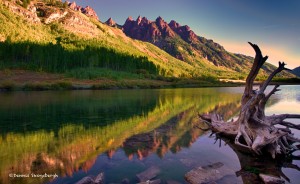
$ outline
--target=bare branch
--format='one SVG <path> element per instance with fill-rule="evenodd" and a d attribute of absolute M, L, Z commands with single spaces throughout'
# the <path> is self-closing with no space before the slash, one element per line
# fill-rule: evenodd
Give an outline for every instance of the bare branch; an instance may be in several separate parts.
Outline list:
<path fill-rule="evenodd" d="M 266 88 L 269 84 L 276 74 L 286 69 L 285 66 L 286 64 L 284 62 L 280 62 L 279 60 L 279 64 L 278 68 L 271 73 L 266 81 L 262 84 L 260 88 L 260 92 L 262 93 L 264 92 Z"/>
<path fill-rule="evenodd" d="M 278 124 L 279 122 L 284 120 L 285 119 L 300 119 L 300 114 L 282 114 L 280 115 L 275 115 L 266 117 L 267 120 L 272 122 L 273 121 L 274 121 L 274 125 L 275 124 Z M 270 123 L 272 124 L 273 124 L 273 123 Z"/>
<path fill-rule="evenodd" d="M 264 100 L 267 102 L 271 96 L 277 92 L 278 91 L 279 91 L 281 90 L 277 88 L 281 85 L 276 84 L 278 85 L 275 85 L 273 89 L 270 91 L 268 95 L 267 94 Z"/>
<path fill-rule="evenodd" d="M 267 59 L 268 57 L 263 57 L 260 48 L 256 45 L 249 42 L 249 43 L 255 51 L 256 55 L 250 72 L 247 78 L 244 93 L 242 98 L 241 107 L 238 119 L 230 123 L 224 122 L 222 117 L 214 113 L 199 115 L 200 118 L 209 124 L 212 131 L 231 138 L 235 140 L 234 143 L 240 148 L 246 149 L 251 152 L 256 154 L 267 153 L 267 152 L 271 154 L 274 159 L 277 154 L 289 155 L 293 150 L 297 149 L 293 143 L 300 142 L 300 139 L 294 137 L 292 133 L 291 129 L 296 129 L 300 130 L 300 126 L 283 120 L 290 118 L 296 118 L 300 119 L 300 114 L 285 114 L 269 116 L 265 116 L 265 106 L 270 97 L 278 91 L 279 85 L 277 85 L 267 94 L 264 93 L 267 87 L 276 74 L 284 70 L 286 70 L 284 62 L 279 62 L 278 68 L 274 70 L 264 82 L 263 82 L 258 91 L 253 91 L 253 83 L 258 74 L 260 69 Z M 283 124 L 284 128 L 274 126 Z"/>
<path fill-rule="evenodd" d="M 300 167 L 298 165 L 290 163 L 285 163 L 284 166 L 285 168 L 289 168 L 294 169 L 300 171 Z"/>
<path fill-rule="evenodd" d="M 300 130 L 300 125 L 296 125 L 292 123 L 284 121 L 279 122 L 275 123 L 278 124 L 291 128 Z"/>
<path fill-rule="evenodd" d="M 290 134 L 288 134 L 286 138 L 287 138 L 288 141 L 296 142 L 300 142 L 300 139 L 295 137 Z"/>
<path fill-rule="evenodd" d="M 255 44 L 250 43 L 252 42 L 248 42 L 252 47 L 255 50 L 256 54 L 253 65 L 252 66 L 251 70 L 248 76 L 247 76 L 245 89 L 244 94 L 243 100 L 245 97 L 245 101 L 241 103 L 243 104 L 246 103 L 247 99 L 251 96 L 253 88 L 253 83 L 260 69 L 265 62 L 268 58 L 268 56 L 263 57 L 260 48 Z"/>

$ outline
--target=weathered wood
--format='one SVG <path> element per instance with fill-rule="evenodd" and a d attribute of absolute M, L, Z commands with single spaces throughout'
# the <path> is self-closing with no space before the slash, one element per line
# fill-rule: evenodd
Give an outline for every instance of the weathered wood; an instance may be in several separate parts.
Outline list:
<path fill-rule="evenodd" d="M 211 130 L 225 136 L 235 137 L 234 139 L 235 144 L 256 154 L 263 154 L 267 151 L 274 159 L 277 154 L 287 155 L 300 148 L 292 144 L 300 141 L 299 139 L 294 137 L 290 129 L 291 128 L 300 130 L 300 125 L 296 125 L 292 123 L 283 120 L 290 118 L 300 118 L 300 114 L 285 114 L 269 116 L 265 116 L 265 106 L 270 97 L 279 90 L 279 85 L 277 85 L 267 94 L 265 94 L 265 90 L 275 76 L 277 74 L 284 70 L 287 70 L 284 62 L 279 62 L 279 65 L 260 86 L 258 90 L 254 91 L 253 86 L 254 81 L 257 76 L 260 69 L 267 59 L 268 56 L 263 57 L 260 48 L 255 44 L 249 43 L 255 51 L 256 53 L 253 65 L 248 76 L 247 76 L 244 93 L 241 100 L 241 108 L 238 119 L 233 122 L 224 122 L 220 115 L 214 113 L 202 115 L 198 115 L 201 119 L 208 123 Z M 279 128 L 274 125 L 281 125 L 287 128 Z"/>

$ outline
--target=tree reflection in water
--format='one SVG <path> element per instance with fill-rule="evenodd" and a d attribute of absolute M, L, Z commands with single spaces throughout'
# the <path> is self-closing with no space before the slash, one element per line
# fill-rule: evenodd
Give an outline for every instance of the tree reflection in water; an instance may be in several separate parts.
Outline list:
<path fill-rule="evenodd" d="M 90 174 L 94 175 L 103 171 L 108 182 L 121 182 L 124 177 L 128 177 L 133 183 L 136 174 L 143 171 L 152 164 L 156 164 L 165 169 L 177 168 L 173 170 L 164 171 L 165 178 L 176 178 L 179 182 L 184 182 L 184 173 L 195 167 L 218 158 L 217 153 L 209 153 L 215 150 L 205 150 L 210 142 L 205 142 L 209 132 L 204 131 L 206 124 L 199 122 L 197 114 L 201 112 L 208 112 L 215 111 L 223 114 L 225 119 L 233 118 L 238 111 L 240 94 L 222 93 L 215 89 L 177 89 L 175 90 L 147 91 L 147 93 L 142 91 L 129 91 L 129 95 L 121 91 L 102 93 L 93 92 L 85 94 L 81 92 L 73 96 L 65 94 L 55 96 L 53 93 L 46 95 L 39 93 L 38 99 L 45 97 L 52 99 L 51 103 L 47 101 L 40 102 L 36 100 L 33 105 L 26 101 L 26 105 L 11 106 L 9 110 L 19 112 L 19 119 L 15 119 L 16 125 L 20 124 L 21 120 L 27 120 L 34 121 L 37 126 L 30 130 L 24 130 L 24 126 L 3 129 L 0 147 L 0 169 L 1 177 L 0 183 L 35 183 L 35 179 L 26 179 L 12 180 L 6 176 L 11 172 L 25 173 L 36 172 L 56 173 L 61 177 L 51 182 L 56 183 L 73 183 Z M 262 170 L 254 169 L 256 165 L 248 167 L 242 167 L 242 171 L 237 173 L 244 179 L 246 173 L 255 173 Z M 91 118 L 92 123 L 73 122 L 77 116 L 84 115 Z M 197 143 L 205 138 L 200 154 L 191 152 Z M 14 119 L 7 115 L 8 108 L 2 107 L 0 114 L 8 120 Z M 44 118 L 49 111 L 59 114 L 54 118 Z M 100 121 L 108 120 L 103 126 L 97 125 L 97 118 L 106 117 Z M 120 111 L 124 113 L 127 108 L 126 114 L 119 115 L 114 119 L 114 114 Z M 147 98 L 147 107 L 140 105 L 144 103 Z M 67 115 L 60 120 L 59 116 Z M 6 105 L 13 100 L 8 99 Z M 56 129 L 48 128 L 48 124 Z M 43 120 L 40 126 L 37 122 Z M 122 175 L 116 176 L 120 171 Z M 130 97 L 124 98 L 124 94 Z M 3 121 L 1 125 L 6 126 Z M 43 109 L 48 111 L 43 113 Z M 112 97 L 109 93 L 113 93 Z"/>

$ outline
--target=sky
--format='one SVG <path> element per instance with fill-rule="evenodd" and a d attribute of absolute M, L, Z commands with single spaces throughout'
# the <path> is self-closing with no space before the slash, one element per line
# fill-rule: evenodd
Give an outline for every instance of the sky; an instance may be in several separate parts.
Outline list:
<path fill-rule="evenodd" d="M 256 44 L 261 48 L 263 55 L 268 55 L 269 59 L 267 61 L 277 66 L 279 61 L 283 61 L 288 64 L 286 67 L 292 69 L 300 65 L 300 0 L 76 0 L 77 4 L 83 6 L 90 6 L 94 8 L 101 21 L 104 22 L 110 17 L 122 26 L 127 18 L 131 16 L 135 19 L 139 16 L 146 17 L 150 20 L 155 20 L 159 15 L 167 22 L 174 20 L 182 25 L 187 25 L 198 35 L 206 38 L 211 39 L 220 44 L 227 50 L 231 52 L 245 54 L 251 56 L 255 55 L 254 51 L 247 42 L 250 41 Z"/>

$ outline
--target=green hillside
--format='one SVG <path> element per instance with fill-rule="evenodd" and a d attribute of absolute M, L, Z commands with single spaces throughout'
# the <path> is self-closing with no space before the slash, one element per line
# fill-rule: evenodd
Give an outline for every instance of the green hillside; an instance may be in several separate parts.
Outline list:
<path fill-rule="evenodd" d="M 3 0 L 0 3 L 0 44 L 0 70 L 15 69 L 21 69 L 40 72 L 46 72 L 63 74 L 67 77 L 71 77 L 83 79 L 95 79 L 103 77 L 111 78 L 121 72 L 129 73 L 121 76 L 132 78 L 146 78 L 163 80 L 167 78 L 207 80 L 214 80 L 221 78 L 242 79 L 246 76 L 245 72 L 238 72 L 226 67 L 218 67 L 208 62 L 184 62 L 170 55 L 153 44 L 132 39 L 126 36 L 120 28 L 108 26 L 95 19 L 73 10 L 67 7 L 66 4 L 59 1 L 24 1 L 14 0 L 9 1 Z M 189 52 L 189 46 L 185 42 L 182 47 L 178 47 L 186 56 L 196 60 L 198 57 Z M 102 74 L 109 70 L 110 75 Z"/>

